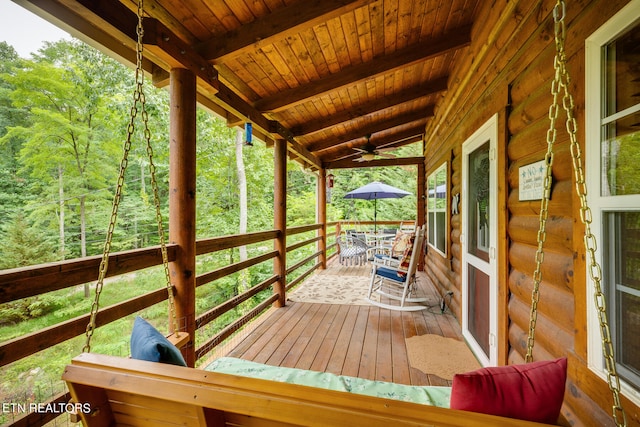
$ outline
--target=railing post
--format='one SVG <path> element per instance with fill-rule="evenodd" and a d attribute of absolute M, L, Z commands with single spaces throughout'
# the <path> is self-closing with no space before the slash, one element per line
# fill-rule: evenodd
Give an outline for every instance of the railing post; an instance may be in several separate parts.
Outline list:
<path fill-rule="evenodd" d="M 320 259 L 321 269 L 327 269 L 327 256 L 326 252 L 327 248 L 327 223 L 326 212 L 327 214 L 326 205 L 327 200 L 326 187 L 326 169 L 320 168 L 317 183 L 317 199 L 316 222 L 322 224 L 322 228 L 318 229 L 318 236 L 321 238 L 318 243 L 318 251 L 321 251 Z"/>
<path fill-rule="evenodd" d="M 196 78 L 191 70 L 176 68 L 170 71 L 170 170 L 169 182 L 170 186 L 169 207 L 169 240 L 178 245 L 176 260 L 169 265 L 172 283 L 175 287 L 175 302 L 176 316 L 180 325 L 190 335 L 190 342 L 181 349 L 187 363 L 192 368 L 195 364 L 195 286 L 196 282 L 195 265 L 196 173 Z"/>
<path fill-rule="evenodd" d="M 286 174 L 287 152 L 287 142 L 282 139 L 276 139 L 274 146 L 274 228 L 280 232 L 275 240 L 274 247 L 278 252 L 278 256 L 274 260 L 274 274 L 279 275 L 279 279 L 274 285 L 274 292 L 278 294 L 279 298 L 273 305 L 277 307 L 284 307 L 286 299 L 286 212 L 287 207 L 286 202 L 286 193 L 287 183 Z"/>
<path fill-rule="evenodd" d="M 416 227 L 423 226 L 425 223 L 425 214 L 426 216 L 425 205 L 426 201 L 425 184 L 426 177 L 425 176 L 426 171 L 424 163 L 419 163 L 417 166 L 417 197 L 416 204 L 417 208 Z M 424 271 L 424 263 L 425 265 L 424 254 L 420 257 L 419 262 L 417 267 L 418 271 Z"/>

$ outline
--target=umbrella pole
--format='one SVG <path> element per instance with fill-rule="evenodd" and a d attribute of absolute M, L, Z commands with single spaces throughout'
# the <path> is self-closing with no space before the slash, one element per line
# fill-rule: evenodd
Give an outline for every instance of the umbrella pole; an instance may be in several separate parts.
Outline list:
<path fill-rule="evenodd" d="M 377 232 L 377 199 L 378 198 L 374 199 L 374 234 L 378 233 Z"/>

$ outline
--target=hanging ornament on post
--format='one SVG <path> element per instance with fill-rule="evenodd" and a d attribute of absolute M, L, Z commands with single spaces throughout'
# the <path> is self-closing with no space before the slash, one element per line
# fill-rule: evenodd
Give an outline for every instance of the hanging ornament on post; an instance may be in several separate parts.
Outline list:
<path fill-rule="evenodd" d="M 245 145 L 249 146 L 253 146 L 252 137 L 252 124 L 250 121 L 246 121 L 248 122 L 245 122 Z"/>
<path fill-rule="evenodd" d="M 330 174 L 326 176 L 326 197 L 327 203 L 331 203 L 331 197 L 332 191 L 334 184 L 334 174 Z"/>

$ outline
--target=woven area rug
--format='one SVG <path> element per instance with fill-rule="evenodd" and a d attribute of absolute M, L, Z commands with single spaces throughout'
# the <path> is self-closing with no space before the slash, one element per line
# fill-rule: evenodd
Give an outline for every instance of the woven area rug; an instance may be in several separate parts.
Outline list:
<path fill-rule="evenodd" d="M 288 296 L 289 301 L 316 303 L 362 305 L 369 305 L 365 299 L 368 290 L 369 282 L 369 277 L 365 276 L 353 276 L 331 275 L 324 274 L 313 276 L 305 281 L 300 285 Z"/>
<path fill-rule="evenodd" d="M 432 374 L 446 380 L 452 380 L 455 373 L 463 373 L 475 370 L 480 368 L 480 364 L 465 343 L 451 338 L 446 338 L 438 335 L 426 334 L 405 339 L 410 365 L 413 367 L 427 374 Z"/>

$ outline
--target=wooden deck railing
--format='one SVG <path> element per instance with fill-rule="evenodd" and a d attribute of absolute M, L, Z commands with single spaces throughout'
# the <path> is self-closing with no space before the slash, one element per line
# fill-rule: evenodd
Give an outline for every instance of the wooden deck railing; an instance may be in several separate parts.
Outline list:
<path fill-rule="evenodd" d="M 26 267 L 0 271 L 0 304 L 72 287 L 95 281 L 102 256 L 95 256 Z M 0 343 L 0 367 L 25 358 L 85 333 L 89 318 L 89 313 Z M 107 277 L 119 276 L 162 264 L 162 257 L 159 246 L 110 254 Z M 167 289 L 161 288 L 107 307 L 101 308 L 97 317 L 98 327 L 105 325 L 167 300 Z M 273 242 L 280 232 L 275 230 L 205 239 L 196 242 L 196 255 L 203 255 L 248 245 Z M 252 319 L 258 316 L 277 299 L 279 295 L 273 295 L 227 325 L 216 335 L 208 339 L 196 349 L 196 358 L 201 358 Z M 196 320 L 196 327 L 200 329 L 259 293 L 269 288 L 279 279 L 275 274 L 250 289 L 199 315 Z M 195 282 L 198 287 L 240 271 L 273 259 L 278 255 L 277 251 L 271 250 L 243 261 L 234 263 L 198 275 Z M 41 414 L 28 411 L 2 425 L 14 427 L 24 425 L 39 426 L 51 421 L 52 413 Z M 320 241 L 321 237 L 314 236 L 294 243 L 287 247 L 287 253 L 292 255 L 301 250 Z M 287 229 L 287 237 L 305 233 L 314 233 L 323 227 L 321 223 Z M 318 259 L 324 251 L 316 251 L 287 269 L 287 276 L 292 275 L 300 268 L 309 262 Z M 45 405 L 68 400 L 69 396 L 63 393 L 40 403 Z M 175 260 L 176 245 L 167 245 L 169 262 Z M 317 261 L 312 268 L 304 272 L 305 276 L 321 265 Z M 12 402 L 1 402 L 11 406 Z"/>
<path fill-rule="evenodd" d="M 34 296 L 95 281 L 102 256 L 95 256 L 8 270 L 0 271 L 0 304 Z M 0 343 L 0 367 L 25 358 L 85 333 L 89 318 L 88 313 L 34 332 Z M 301 239 L 286 245 L 287 258 L 294 260 L 292 265 L 287 265 L 286 290 L 290 289 L 300 283 L 322 265 L 321 258 L 335 253 L 335 243 L 333 238 L 327 238 L 326 251 L 312 249 L 298 259 L 296 255 L 322 240 L 321 234 L 322 224 L 313 224 L 286 229 L 287 238 L 297 236 Z M 162 255 L 159 247 L 153 247 L 110 254 L 107 277 L 119 276 L 162 264 Z M 161 288 L 100 309 L 97 317 L 98 327 L 105 325 L 167 300 L 167 289 Z M 278 229 L 241 235 L 225 236 L 196 241 L 196 255 L 199 256 L 243 246 L 264 243 L 272 243 L 280 236 Z M 201 359 L 217 346 L 248 322 L 263 313 L 280 296 L 273 294 L 239 317 L 227 324 L 216 334 L 208 338 L 196 348 L 196 359 Z M 242 293 L 231 298 L 199 315 L 196 319 L 196 328 L 199 330 L 261 292 L 270 288 L 280 278 L 274 274 Z M 268 250 L 261 254 L 240 262 L 235 262 L 196 276 L 196 288 L 206 284 L 273 259 L 279 254 L 274 250 Z M 6 417 L 3 426 L 42 426 L 60 414 L 28 412 L 17 416 Z M 40 404 L 46 405 L 69 401 L 68 393 L 58 393 Z M 175 260 L 177 246 L 169 244 L 167 248 L 169 261 Z M 328 224 L 327 236 L 333 236 L 337 222 Z M 384 224 L 399 225 L 399 221 L 389 221 Z"/>

